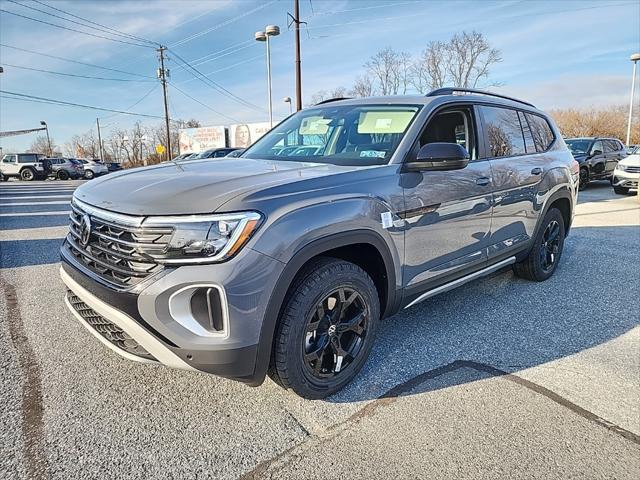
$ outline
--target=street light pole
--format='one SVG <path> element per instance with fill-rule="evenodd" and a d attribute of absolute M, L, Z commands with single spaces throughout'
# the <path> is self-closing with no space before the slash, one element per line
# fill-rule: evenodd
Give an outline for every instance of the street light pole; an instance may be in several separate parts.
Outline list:
<path fill-rule="evenodd" d="M 280 31 L 279 27 L 275 25 L 270 25 L 265 28 L 265 31 L 260 31 L 255 33 L 255 40 L 266 43 L 267 78 L 268 98 L 268 104 L 270 128 L 273 128 L 273 117 L 272 94 L 271 66 L 270 55 L 270 44 L 269 37 L 279 35 Z"/>
<path fill-rule="evenodd" d="M 629 112 L 628 121 L 627 131 L 626 144 L 628 147 L 630 144 L 631 128 L 633 109 L 633 105 L 635 85 L 636 72 L 637 68 L 637 63 L 640 59 L 640 53 L 635 53 L 630 56 L 630 59 L 633 63 L 633 67 L 632 82 L 630 98 Z"/>
<path fill-rule="evenodd" d="M 292 112 L 292 101 L 291 97 L 287 96 L 283 99 L 284 102 L 289 104 L 289 109 L 291 115 Z"/>
<path fill-rule="evenodd" d="M 52 150 L 49 132 L 47 123 L 44 121 L 40 121 L 40 124 L 45 127 L 47 137 L 48 145 L 49 157 L 53 156 L 52 155 Z"/>
<path fill-rule="evenodd" d="M 103 148 L 102 144 L 100 126 L 99 122 L 99 118 L 96 118 L 97 130 L 99 144 L 99 148 L 100 160 L 104 162 Z"/>

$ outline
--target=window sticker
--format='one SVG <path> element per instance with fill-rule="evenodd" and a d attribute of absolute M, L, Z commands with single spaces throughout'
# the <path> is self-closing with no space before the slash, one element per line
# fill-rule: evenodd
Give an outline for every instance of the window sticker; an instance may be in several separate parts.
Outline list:
<path fill-rule="evenodd" d="M 393 133 L 403 133 L 412 119 L 415 115 L 415 111 L 371 111 L 360 113 L 357 132 L 360 134 Z"/>
<path fill-rule="evenodd" d="M 299 131 L 300 135 L 325 135 L 328 131 L 329 126 L 328 125 L 331 121 L 331 119 L 318 116 L 310 116 L 302 119 Z"/>
<path fill-rule="evenodd" d="M 361 151 L 359 156 L 361 157 L 374 158 L 384 158 L 386 154 L 386 152 L 384 151 L 372 150 L 365 150 Z"/>

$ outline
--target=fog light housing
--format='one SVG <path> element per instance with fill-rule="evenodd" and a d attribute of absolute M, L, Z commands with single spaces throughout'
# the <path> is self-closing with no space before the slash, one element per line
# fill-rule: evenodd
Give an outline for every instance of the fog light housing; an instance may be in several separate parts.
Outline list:
<path fill-rule="evenodd" d="M 185 287 L 173 293 L 169 298 L 168 303 L 170 315 L 175 321 L 194 334 L 203 337 L 228 337 L 228 324 L 225 293 L 221 286 L 213 284 L 199 284 Z"/>

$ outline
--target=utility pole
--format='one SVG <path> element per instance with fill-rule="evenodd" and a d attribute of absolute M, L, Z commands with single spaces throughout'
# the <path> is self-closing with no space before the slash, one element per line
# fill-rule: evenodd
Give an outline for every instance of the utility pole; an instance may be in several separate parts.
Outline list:
<path fill-rule="evenodd" d="M 104 162 L 103 149 L 101 138 L 101 133 L 100 129 L 99 118 L 96 118 L 97 130 L 99 144 L 99 148 L 100 160 Z"/>
<path fill-rule="evenodd" d="M 294 0 L 294 15 L 289 14 L 292 24 L 295 24 L 295 47 L 296 53 L 295 66 L 296 88 L 296 110 L 298 111 L 302 109 L 301 73 L 301 60 L 300 37 L 300 24 L 305 22 L 300 22 L 299 0 Z"/>
<path fill-rule="evenodd" d="M 159 53 L 160 67 L 158 71 L 158 76 L 161 81 L 163 89 L 165 120 L 167 143 L 165 152 L 167 161 L 171 160 L 171 150 L 170 127 L 170 123 L 168 106 L 167 85 L 168 70 L 165 69 L 164 65 L 166 46 L 161 46 L 157 50 Z"/>

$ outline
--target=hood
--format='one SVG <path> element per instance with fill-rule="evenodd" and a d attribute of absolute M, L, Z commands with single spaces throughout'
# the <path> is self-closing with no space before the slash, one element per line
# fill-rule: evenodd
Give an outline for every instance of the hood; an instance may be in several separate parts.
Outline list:
<path fill-rule="evenodd" d="M 628 166 L 640 167 L 640 154 L 633 154 L 635 155 L 630 155 L 623 159 L 623 160 L 619 161 L 619 164 L 623 165 Z"/>
<path fill-rule="evenodd" d="M 362 167 L 338 166 L 327 164 L 231 158 L 230 159 L 193 161 L 176 164 L 172 162 L 155 166 L 126 170 L 110 174 L 100 179 L 95 179 L 84 184 L 75 191 L 74 197 L 93 206 L 120 213 L 135 215 L 170 215 L 211 213 L 216 211 L 228 201 L 239 195 L 278 185 L 355 170 Z"/>

